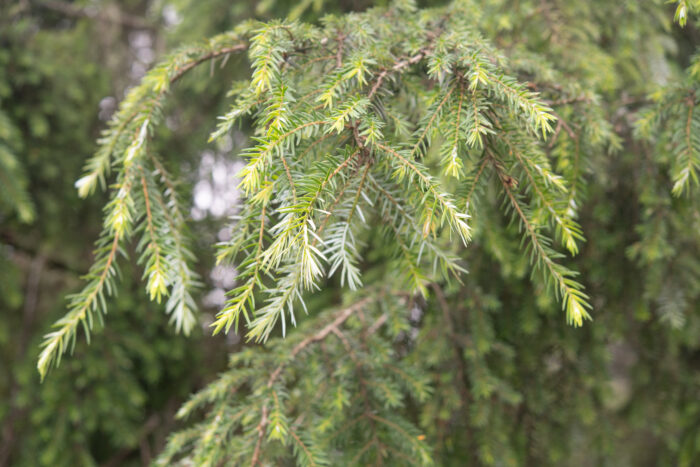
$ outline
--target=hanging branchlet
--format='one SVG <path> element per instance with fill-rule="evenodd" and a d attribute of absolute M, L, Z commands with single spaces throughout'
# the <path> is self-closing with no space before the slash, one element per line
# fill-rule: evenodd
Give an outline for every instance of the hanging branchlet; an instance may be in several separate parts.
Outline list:
<path fill-rule="evenodd" d="M 578 327 L 583 326 L 583 321 L 592 319 L 588 311 L 591 307 L 588 301 L 589 297 L 583 291 L 583 285 L 574 279 L 579 274 L 556 261 L 564 256 L 551 248 L 551 240 L 542 233 L 536 217 L 517 190 L 519 184 L 507 171 L 502 160 L 489 148 L 487 152 L 505 194 L 504 202 L 507 211 L 511 212 L 514 218 L 519 224 L 524 240 L 527 240 L 527 249 L 530 257 L 530 261 L 542 274 L 547 285 L 561 301 L 568 323 Z"/>
<path fill-rule="evenodd" d="M 96 154 L 85 166 L 85 175 L 75 184 L 81 197 L 88 196 L 99 184 L 103 185 L 112 168 L 117 172 L 117 183 L 111 186 L 111 198 L 105 209 L 105 224 L 95 252 L 95 262 L 85 278 L 86 284 L 81 292 L 69 297 L 69 312 L 54 325 L 55 330 L 45 336 L 37 368 L 43 379 L 53 363 L 59 363 L 62 354 L 73 347 L 78 327 L 82 326 L 88 340 L 96 318 L 101 324 L 108 308 L 106 298 L 116 293 L 117 256 L 124 253 L 123 247 L 134 235 L 138 236 L 137 249 L 140 254 L 139 263 L 143 265 L 147 292 L 151 300 L 159 302 L 168 295 L 165 307 L 178 331 L 189 333 L 196 324 L 195 307 L 192 291 L 198 286 L 198 279 L 192 268 L 193 257 L 187 245 L 187 230 L 174 183 L 159 160 L 149 149 L 149 140 L 162 118 L 162 107 L 171 85 L 187 72 L 202 63 L 247 49 L 243 32 L 248 28 L 244 25 L 241 30 L 215 37 L 203 44 L 178 51 L 146 75 L 141 84 L 132 89 L 113 118 Z"/>
<path fill-rule="evenodd" d="M 679 197 L 684 194 L 690 194 L 693 188 L 700 185 L 700 112 L 697 108 L 698 102 L 698 84 L 700 80 L 700 57 L 696 56 L 687 72 L 687 79 L 684 85 L 672 85 L 660 90 L 652 96 L 654 103 L 642 113 L 636 123 L 638 135 L 656 144 L 658 150 L 654 152 L 662 163 L 667 162 L 670 167 L 670 174 L 673 185 L 671 191 L 674 196 Z"/>

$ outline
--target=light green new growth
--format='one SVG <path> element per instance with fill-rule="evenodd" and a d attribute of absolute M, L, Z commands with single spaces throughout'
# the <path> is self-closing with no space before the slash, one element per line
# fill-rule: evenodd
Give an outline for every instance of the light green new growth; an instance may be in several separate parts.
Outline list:
<path fill-rule="evenodd" d="M 95 318 L 101 322 L 107 311 L 107 297 L 116 293 L 117 255 L 124 252 L 121 246 L 135 234 L 138 238 L 139 262 L 145 266 L 146 289 L 151 299 L 159 302 L 167 295 L 166 309 L 177 329 L 187 334 L 196 325 L 195 304 L 191 292 L 199 281 L 191 268 L 192 256 L 187 245 L 185 219 L 176 191 L 175 184 L 156 154 L 149 150 L 148 141 L 155 128 L 162 121 L 161 109 L 171 85 L 188 71 L 206 61 L 245 49 L 246 45 L 236 32 L 216 37 L 204 44 L 175 53 L 163 64 L 153 69 L 138 87 L 131 90 L 110 123 L 110 128 L 100 141 L 100 149 L 86 165 L 85 174 L 76 184 L 79 194 L 84 197 L 92 193 L 99 183 L 103 185 L 113 166 L 117 172 L 117 183 L 111 187 L 111 199 L 105 209 L 105 226 L 97 245 L 95 262 L 86 278 L 87 283 L 81 292 L 69 297 L 69 312 L 54 325 L 54 330 L 46 335 L 38 362 L 38 369 L 43 379 L 53 363 L 58 363 L 62 354 L 74 345 L 78 328 L 82 326 L 88 340 Z"/>
<path fill-rule="evenodd" d="M 386 223 L 386 241 L 396 245 L 401 267 L 395 276 L 408 291 L 424 294 L 438 269 L 445 278 L 463 269 L 443 250 L 455 236 L 465 248 L 471 237 L 470 214 L 478 200 L 461 198 L 462 189 L 471 183 L 470 193 L 493 173 L 502 181 L 519 179 L 516 185 L 503 184 L 502 191 L 523 227 L 533 260 L 562 302 L 569 322 L 580 327 L 590 306 L 575 273 L 557 262 L 562 256 L 553 250 L 543 228 L 549 225 L 573 255 L 584 237 L 570 210 L 567 181 L 552 170 L 543 143 L 557 121 L 551 108 L 522 83 L 510 76 L 506 60 L 482 38 L 473 33 L 458 4 L 410 17 L 411 5 L 397 6 L 380 15 L 376 12 L 329 19 L 322 28 L 289 21 L 244 25 L 234 33 L 218 36 L 202 46 L 180 51 L 149 73 L 141 85 L 130 92 L 101 142 L 101 148 L 86 166 L 86 173 L 76 185 L 84 197 L 115 168 L 118 180 L 105 216 L 105 229 L 88 286 L 72 300 L 69 313 L 46 338 L 39 365 L 42 376 L 74 339 L 79 323 L 89 333 L 95 312 L 100 320 L 106 311 L 105 295 L 112 294 L 116 256 L 121 244 L 136 234 L 149 297 L 157 302 L 168 296 L 167 308 L 178 328 L 188 333 L 196 321 L 190 289 L 196 282 L 182 232 L 184 223 L 176 198 L 162 163 L 149 149 L 148 140 L 160 121 L 163 102 L 173 82 L 188 70 L 205 61 L 247 49 L 252 69 L 251 82 L 236 85 L 237 100 L 211 137 L 220 139 L 240 118 L 253 118 L 256 143 L 242 154 L 249 161 L 239 175 L 245 196 L 243 212 L 232 228 L 233 238 L 222 246 L 217 261 L 233 262 L 239 270 L 239 285 L 229 292 L 229 301 L 213 324 L 214 332 L 238 330 L 242 315 L 249 339 L 265 342 L 278 324 L 285 335 L 287 321 L 297 325 L 297 304 L 304 306 L 304 293 L 318 288 L 335 275 L 353 291 L 361 287 L 364 247 L 358 237 L 368 223 Z M 480 166 L 476 179 L 468 174 Z"/>

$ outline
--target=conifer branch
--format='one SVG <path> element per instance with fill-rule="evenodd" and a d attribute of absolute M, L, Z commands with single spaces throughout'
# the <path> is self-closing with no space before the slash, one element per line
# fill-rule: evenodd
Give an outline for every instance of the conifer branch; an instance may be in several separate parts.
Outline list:
<path fill-rule="evenodd" d="M 166 304 L 166 312 L 171 314 L 177 331 L 188 335 L 196 323 L 194 299 L 191 294 L 199 285 L 198 275 L 190 269 L 189 262 L 194 259 L 187 243 L 185 218 L 182 213 L 173 182 L 165 169 L 156 158 L 151 156 L 157 171 L 167 188 L 166 193 L 170 199 L 167 205 L 158 189 L 149 192 L 154 197 L 167 225 L 167 233 L 172 238 L 172 242 L 166 242 L 166 248 L 168 252 L 166 259 L 173 276 L 169 281 L 170 291 L 170 297 Z"/>
<path fill-rule="evenodd" d="M 690 189 L 690 181 L 696 184 L 700 183 L 698 177 L 696 170 L 700 165 L 700 157 L 695 149 L 695 145 L 693 139 L 698 137 L 693 135 L 692 127 L 693 119 L 693 115 L 695 104 L 690 97 L 687 104 L 687 115 L 684 128 L 684 147 L 680 152 L 678 158 L 682 168 L 676 171 L 675 179 L 672 192 L 675 196 L 680 196 L 684 189 Z"/>
<path fill-rule="evenodd" d="M 211 40 L 204 50 L 195 50 L 195 57 L 191 57 L 192 49 L 174 55 L 168 63 L 153 70 L 139 87 L 133 89 L 112 121 L 115 130 L 108 132 L 105 139 L 101 140 L 102 147 L 86 166 L 88 173 L 76 183 L 80 196 L 87 196 L 95 187 L 98 181 L 103 181 L 113 154 L 120 146 L 125 148 L 120 161 L 123 165 L 123 180 L 110 205 L 103 238 L 117 239 L 113 252 L 104 259 L 100 257 L 94 265 L 104 267 L 98 280 L 89 282 L 83 292 L 71 298 L 70 312 L 56 323 L 62 329 L 47 334 L 38 364 L 39 371 L 43 379 L 51 363 L 59 363 L 61 354 L 67 350 L 66 340 L 74 342 L 77 323 L 83 323 L 88 339 L 92 321 L 92 311 L 97 310 L 99 319 L 106 311 L 106 303 L 103 296 L 103 288 L 106 284 L 108 294 L 113 294 L 116 286 L 109 279 L 113 273 L 113 262 L 119 240 L 127 234 L 132 222 L 133 199 L 130 193 L 134 167 L 145 153 L 148 134 L 170 85 L 178 80 L 188 71 L 208 60 L 244 49 L 248 46 L 234 34 L 234 44 L 230 43 L 232 38 L 231 34 L 224 34 Z M 173 282 L 174 296 L 168 301 L 167 309 L 172 312 L 177 327 L 189 332 L 195 322 L 191 310 L 195 304 L 188 291 L 191 274 L 184 263 L 185 258 L 180 258 L 178 281 Z M 159 299 L 166 289 L 164 275 L 153 270 L 149 274 L 149 293 L 154 298 Z M 127 145 L 122 136 L 127 129 L 132 129 L 134 136 Z"/>
<path fill-rule="evenodd" d="M 407 170 L 412 173 L 411 177 L 416 176 L 420 181 L 423 189 L 427 189 L 439 206 L 442 213 L 441 218 L 441 222 L 447 220 L 452 231 L 458 234 L 465 246 L 466 246 L 470 238 L 470 229 L 466 222 L 468 215 L 458 212 L 454 204 L 446 193 L 438 191 L 438 188 L 431 178 L 418 168 L 417 163 L 409 161 L 407 157 L 402 155 L 395 150 L 377 142 L 376 146 L 392 156 L 399 161 L 403 170 Z M 432 214 L 428 214 L 426 223 L 432 222 Z"/>
<path fill-rule="evenodd" d="M 537 230 L 530 220 L 524 209 L 512 190 L 509 176 L 505 174 L 493 152 L 489 149 L 487 150 L 512 208 L 517 214 L 525 234 L 530 240 L 532 251 L 531 261 L 542 269 L 548 275 L 544 276 L 553 282 L 553 286 L 556 294 L 561 300 L 567 316 L 567 322 L 576 326 L 582 326 L 584 319 L 592 319 L 587 310 L 592 308 L 587 301 L 588 297 L 582 290 L 583 286 L 573 279 L 577 274 L 554 261 L 558 255 L 549 246 L 547 241 Z"/>
<path fill-rule="evenodd" d="M 465 267 L 465 248 L 472 236 L 469 212 L 495 194 L 483 188 L 488 163 L 498 175 L 505 208 L 519 224 L 532 263 L 562 302 L 569 322 L 580 327 L 590 307 L 575 272 L 562 266 L 541 228 L 554 225 L 572 252 L 581 233 L 564 201 L 569 186 L 551 171 L 548 157 L 568 158 L 565 135 L 571 128 L 588 129 L 584 119 L 566 123 L 547 105 L 560 90 L 547 102 L 514 76 L 550 77 L 536 66 L 520 66 L 520 51 L 508 50 L 516 65 L 511 65 L 500 51 L 478 35 L 459 4 L 415 13 L 411 2 L 399 2 L 390 9 L 329 18 L 318 24 L 278 21 L 248 23 L 201 46 L 181 50 L 153 70 L 125 99 L 78 185 L 81 196 L 90 193 L 114 169 L 117 179 L 99 246 L 130 238 L 133 224 L 148 294 L 153 301 L 167 297 L 166 310 L 185 333 L 196 324 L 192 291 L 197 282 L 185 233 L 187 212 L 177 198 L 178 185 L 149 146 L 163 118 L 164 101 L 173 84 L 202 63 L 247 50 L 251 72 L 249 78 L 231 85 L 232 106 L 217 124 L 209 139 L 225 138 L 237 122 L 250 129 L 253 143 L 239 155 L 247 162 L 240 174 L 241 208 L 232 225 L 231 239 L 218 246 L 217 262 L 227 261 L 238 270 L 237 282 L 212 324 L 212 333 L 238 331 L 242 315 L 247 341 L 269 342 L 261 360 L 254 360 L 250 344 L 231 357 L 231 370 L 183 406 L 180 417 L 206 407 L 205 421 L 171 439 L 163 457 L 167 462 L 180 453 L 192 464 L 287 462 L 287 456 L 307 465 L 353 461 L 361 464 L 390 453 L 423 466 L 431 462 L 430 451 L 412 422 L 398 413 L 401 406 L 428 400 L 435 382 L 422 377 L 423 363 L 405 358 L 424 336 L 417 335 L 434 320 L 422 306 L 429 283 L 457 284 Z M 341 296 L 381 277 L 383 289 L 363 288 L 364 298 L 338 312 L 314 317 L 323 297 L 311 295 L 332 282 L 337 272 Z M 472 398 L 486 397 L 500 378 L 486 373 L 486 350 L 458 346 L 451 333 L 452 350 L 474 359 L 475 366 L 457 371 L 484 374 Z M 507 237 L 508 229 L 496 222 L 486 246 L 505 258 L 515 258 L 517 249 Z M 97 280 L 103 272 L 110 294 L 114 252 L 102 251 L 95 266 Z M 319 380 L 317 399 L 300 406 L 296 384 Z M 349 435 L 359 437 L 357 445 L 340 454 L 333 446 Z M 378 300 L 382 307 L 372 318 L 362 308 Z M 47 368 L 66 346 L 59 337 L 60 352 L 39 360 Z M 303 314 L 311 315 L 297 332 L 287 332 Z M 557 144 L 547 149 L 542 140 L 557 131 Z M 135 173 L 140 174 L 140 189 L 131 189 Z M 524 182 L 521 194 L 511 170 Z M 99 296 L 98 318 L 107 308 Z M 471 375 L 458 374 L 463 384 Z M 322 353 L 314 344 L 325 343 Z"/>
<path fill-rule="evenodd" d="M 515 156 L 526 175 L 532 188 L 536 194 L 539 201 L 547 210 L 550 214 L 565 247 L 575 256 L 578 252 L 578 246 L 576 242 L 584 240 L 580 226 L 572 219 L 565 214 L 569 209 L 568 202 L 564 207 L 564 211 L 555 208 L 553 200 L 545 192 L 533 175 L 528 166 L 532 166 L 533 169 L 538 171 L 545 185 L 551 184 L 561 190 L 565 190 L 564 186 L 557 175 L 551 174 L 548 169 L 542 167 L 521 153 L 517 146 L 512 142 L 504 131 L 501 137 L 509 148 L 511 153 Z"/>
<path fill-rule="evenodd" d="M 335 313 L 334 318 L 331 322 L 314 334 L 304 339 L 291 350 L 287 361 L 292 360 L 299 354 L 312 344 L 320 342 L 336 330 L 356 312 L 373 301 L 381 297 L 368 296 Z M 260 462 L 261 446 L 269 421 L 267 404 L 263 404 L 261 411 L 261 416 L 260 421 L 256 429 L 257 433 L 257 438 L 251 461 L 251 467 L 255 466 Z M 270 375 L 265 386 L 271 390 L 286 367 L 286 362 L 282 362 Z"/>
<path fill-rule="evenodd" d="M 114 273 L 113 264 L 115 260 L 120 240 L 120 234 L 116 233 L 111 244 L 105 256 L 96 262 L 87 277 L 98 274 L 96 281 L 89 283 L 90 290 L 85 298 L 74 296 L 71 300 L 72 310 L 53 325 L 59 329 L 46 334 L 37 365 L 42 380 L 44 379 L 50 367 L 54 364 L 60 363 L 61 355 L 67 351 L 69 345 L 73 346 L 75 342 L 75 335 L 79 324 L 83 322 L 87 340 L 90 336 L 88 327 L 85 323 L 88 319 L 89 326 L 92 327 L 92 311 L 103 305 L 97 305 L 98 301 L 103 302 L 103 289 Z M 99 248 L 98 255 L 102 253 L 103 249 Z"/>
<path fill-rule="evenodd" d="M 332 321 L 317 332 L 306 338 L 294 347 L 290 352 L 288 360 L 292 360 L 300 353 L 312 344 L 322 341 L 332 332 L 337 329 L 355 313 L 368 305 L 372 302 L 381 299 L 382 294 L 377 296 L 369 295 L 346 307 L 335 313 Z M 267 387 L 271 389 L 280 376 L 287 364 L 283 363 L 274 370 L 267 381 Z"/>
<path fill-rule="evenodd" d="M 99 141 L 100 147 L 98 151 L 85 165 L 85 175 L 75 183 L 81 197 L 86 197 L 95 190 L 98 180 L 104 187 L 105 177 L 109 172 L 113 155 L 122 141 L 122 136 L 128 128 L 146 121 L 151 123 L 152 114 L 162 106 L 162 101 L 167 94 L 171 86 L 189 71 L 203 63 L 221 56 L 242 51 L 248 47 L 247 43 L 241 41 L 236 35 L 232 38 L 230 34 L 223 34 L 211 39 L 203 51 L 196 49 L 187 49 L 174 55 L 162 65 L 149 72 L 141 85 L 131 90 L 110 122 L 111 127 Z M 236 43 L 230 44 L 231 38 Z M 213 50 L 208 48 L 213 46 Z M 189 56 L 194 53 L 194 57 Z"/>
<path fill-rule="evenodd" d="M 433 124 L 436 119 L 440 113 L 440 111 L 451 95 L 455 88 L 454 87 L 450 87 L 441 100 L 436 108 L 431 114 L 430 118 L 421 133 L 418 137 L 411 151 L 410 156 L 413 157 L 415 156 L 428 132 L 432 130 Z"/>
<path fill-rule="evenodd" d="M 383 81 L 387 75 L 391 72 L 397 72 L 411 65 L 415 64 L 419 62 L 426 56 L 427 50 L 424 50 L 416 54 L 411 57 L 400 60 L 393 65 L 390 69 L 386 69 L 381 72 L 378 76 L 376 81 L 372 87 L 366 98 L 370 101 L 381 86 Z"/>
<path fill-rule="evenodd" d="M 144 273 L 148 276 L 148 283 L 147 287 L 151 300 L 155 300 L 160 304 L 161 297 L 168 294 L 165 273 L 163 265 L 164 260 L 162 256 L 162 251 L 158 241 L 158 237 L 155 232 L 154 221 L 150 205 L 150 197 L 145 177 L 142 174 L 141 181 L 144 197 L 146 212 L 147 233 L 150 238 L 146 248 L 146 254 L 150 249 L 152 252 L 151 260 L 149 260 L 150 265 Z"/>
<path fill-rule="evenodd" d="M 234 331 L 238 331 L 238 325 L 241 312 L 248 324 L 250 322 L 249 307 L 251 312 L 255 305 L 253 293 L 256 287 L 261 281 L 259 274 L 261 270 L 264 234 L 266 226 L 267 205 L 263 204 L 261 211 L 259 225 L 259 230 L 255 252 L 252 259 L 254 265 L 252 271 L 246 270 L 239 277 L 249 276 L 246 282 L 242 287 L 235 289 L 231 292 L 232 298 L 228 300 L 226 307 L 217 314 L 217 318 L 212 324 L 214 336 L 224 328 L 227 333 L 233 324 Z"/>
<path fill-rule="evenodd" d="M 504 13 L 488 2 L 458 1 L 419 11 L 414 0 L 395 0 L 390 7 L 326 17 L 314 23 L 281 20 L 249 22 L 204 44 L 178 51 L 148 74 L 123 102 L 77 184 L 81 197 L 115 179 L 87 285 L 46 340 L 39 362 L 41 377 L 75 341 L 81 324 L 89 337 L 93 319 L 104 319 L 123 245 L 134 238 L 148 297 L 157 302 L 166 297 L 165 311 L 185 334 L 197 324 L 192 293 L 198 282 L 186 233 L 188 205 L 177 198 L 178 182 L 152 150 L 173 83 L 201 64 L 247 50 L 247 65 L 232 71 L 239 80 L 229 86 L 232 103 L 209 136 L 227 148 L 240 139 L 237 123 L 253 143 L 231 156 L 245 162 L 229 240 L 218 245 L 217 264 L 226 262 L 238 275 L 212 325 L 213 333 L 241 331 L 247 339 L 229 356 L 230 369 L 185 403 L 177 416 L 193 423 L 171 437 L 159 463 L 197 465 L 312 465 L 431 464 L 434 445 L 438 465 L 452 455 L 473 464 L 543 463 L 565 456 L 570 430 L 561 430 L 572 420 L 578 437 L 581 417 L 599 406 L 594 376 L 565 371 L 581 345 L 601 339 L 552 327 L 544 308 L 560 302 L 568 323 L 577 328 L 590 318 L 591 299 L 555 241 L 576 255 L 584 236 L 576 212 L 590 182 L 601 188 L 588 193 L 597 205 L 581 214 L 588 222 L 641 222 L 623 235 L 597 237 L 593 247 L 574 260 L 594 278 L 595 292 L 630 291 L 628 273 L 602 281 L 601 259 L 635 259 L 634 277 L 645 281 L 646 294 L 628 293 L 607 305 L 643 311 L 635 320 L 656 318 L 677 328 L 664 345 L 687 345 L 696 330 L 688 310 L 697 299 L 696 224 L 700 223 L 697 199 L 679 196 L 697 187 L 700 167 L 700 112 L 696 111 L 700 58 L 693 58 L 684 81 L 674 82 L 676 66 L 667 69 L 669 84 L 645 100 L 636 94 L 653 88 L 643 78 L 629 79 L 639 64 L 626 53 L 657 19 L 650 8 L 616 8 L 600 0 L 585 8 L 559 3 L 532 11 L 514 7 Z M 0 203 L 20 216 L 26 177 L 12 168 L 21 153 L 0 133 Z M 561 379 L 575 410 L 554 420 L 537 420 L 541 388 Z M 549 353 L 543 373 L 523 371 L 534 361 L 522 352 L 525 347 Z M 621 26 L 634 23 L 635 35 L 607 28 L 604 48 L 597 43 L 601 17 Z M 578 352 L 585 368 L 605 373 L 604 352 Z M 678 1 L 678 21 L 684 23 L 700 2 Z M 668 31 L 660 31 L 651 44 L 666 45 Z M 297 14 L 316 1 L 305 0 L 293 10 Z M 327 310 L 328 303 L 352 303 L 346 307 Z M 520 280 L 530 270 L 532 290 Z M 553 27 L 551 34 L 539 34 L 542 25 Z M 472 276 L 461 284 L 467 264 Z M 517 320 L 502 310 L 517 310 Z M 634 119 L 638 135 L 629 134 Z"/>
<path fill-rule="evenodd" d="M 460 78 L 459 83 L 459 94 L 458 105 L 452 133 L 453 133 L 451 146 L 450 146 L 442 163 L 444 167 L 444 174 L 449 175 L 459 179 L 463 166 L 459 152 L 459 147 L 461 127 L 462 106 L 464 97 L 464 83 Z"/>

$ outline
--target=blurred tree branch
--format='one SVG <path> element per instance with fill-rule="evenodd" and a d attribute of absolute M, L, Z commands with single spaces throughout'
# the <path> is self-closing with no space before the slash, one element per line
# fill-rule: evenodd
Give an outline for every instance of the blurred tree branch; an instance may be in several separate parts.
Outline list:
<path fill-rule="evenodd" d="M 118 8 L 81 7 L 70 3 L 58 0 L 43 0 L 35 3 L 35 5 L 72 17 L 83 17 L 105 22 L 118 24 L 130 28 L 151 30 L 155 29 L 155 25 L 141 17 L 129 14 L 124 12 Z"/>

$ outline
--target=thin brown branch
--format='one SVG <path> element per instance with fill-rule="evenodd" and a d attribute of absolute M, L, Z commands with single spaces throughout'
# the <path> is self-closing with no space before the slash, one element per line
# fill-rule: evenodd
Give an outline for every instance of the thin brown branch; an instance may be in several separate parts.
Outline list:
<path fill-rule="evenodd" d="M 556 111 L 552 110 L 551 112 L 553 116 L 557 118 L 558 123 L 561 123 L 561 125 L 568 134 L 573 140 L 577 140 L 578 138 L 577 134 Z"/>
<path fill-rule="evenodd" d="M 397 72 L 413 64 L 417 63 L 427 55 L 428 49 L 426 48 L 421 51 L 417 54 L 412 57 L 401 60 L 395 63 L 392 67 L 388 69 L 384 69 L 378 76 L 377 80 L 371 89 L 367 97 L 370 101 L 374 95 L 380 87 L 385 77 L 391 72 Z"/>
<path fill-rule="evenodd" d="M 351 179 L 347 179 L 345 183 L 340 191 L 336 197 L 332 205 L 327 209 L 326 208 L 327 213 L 324 218 L 319 227 L 312 243 L 312 246 L 315 246 L 321 234 L 327 225 L 334 211 L 338 204 L 343 198 L 343 196 L 350 184 Z"/>
<path fill-rule="evenodd" d="M 565 98 L 561 98 L 556 100 L 543 100 L 543 102 L 549 106 L 567 105 L 580 102 L 590 103 L 591 99 L 585 95 L 581 95 L 579 96 L 574 96 Z"/>
<path fill-rule="evenodd" d="M 343 33 L 339 32 L 337 37 L 338 47 L 336 55 L 336 64 L 337 68 L 341 68 L 342 66 L 342 60 L 344 48 L 344 43 L 347 36 Z"/>
<path fill-rule="evenodd" d="M 447 333 L 450 340 L 457 364 L 457 376 L 459 391 L 462 397 L 462 402 L 465 406 L 471 399 L 471 395 L 467 386 L 466 371 L 466 363 L 464 359 L 463 350 L 455 331 L 456 328 L 450 312 L 450 308 L 442 288 L 436 283 L 432 283 L 431 286 L 433 289 L 447 326 Z"/>
<path fill-rule="evenodd" d="M 313 457 L 307 446 L 305 445 L 293 429 L 290 428 L 289 432 L 290 434 L 301 448 L 302 448 L 310 462 L 310 466 L 314 466 L 317 464 L 313 461 Z"/>
<path fill-rule="evenodd" d="M 286 176 L 290 185 L 292 191 L 293 201 L 295 205 L 297 202 L 297 194 L 296 189 L 291 173 L 290 168 L 284 155 L 280 151 L 280 158 L 282 162 L 285 169 Z"/>
<path fill-rule="evenodd" d="M 116 24 L 130 28 L 137 29 L 153 30 L 157 26 L 141 17 L 129 14 L 119 10 L 112 12 L 104 8 L 94 7 L 81 7 L 72 3 L 56 0 L 43 0 L 36 3 L 36 5 L 62 14 L 66 16 L 74 17 L 78 18 L 82 17 L 108 23 Z"/>
<path fill-rule="evenodd" d="M 387 314 L 383 314 L 367 329 L 366 334 L 367 335 L 371 335 L 375 333 L 387 320 L 388 319 L 388 315 Z"/>
<path fill-rule="evenodd" d="M 336 328 L 341 325 L 355 313 L 359 309 L 364 307 L 375 298 L 368 296 L 337 312 L 334 320 L 315 334 L 311 335 L 295 346 L 289 355 L 289 360 L 294 358 L 307 347 L 312 344 L 324 340 Z M 268 380 L 267 387 L 271 388 L 286 366 L 286 363 L 282 363 L 275 369 Z"/>
<path fill-rule="evenodd" d="M 82 276 L 88 272 L 75 265 L 66 262 L 60 258 L 47 255 L 38 248 L 26 245 L 33 242 L 28 237 L 19 240 L 10 234 L 10 232 L 0 232 L 0 243 L 11 247 L 10 256 L 16 256 L 20 259 L 25 260 L 31 260 L 39 255 L 44 256 L 46 268 L 57 273 L 64 273 L 73 276 Z"/>
<path fill-rule="evenodd" d="M 200 64 L 209 60 L 220 57 L 220 56 L 242 51 L 248 48 L 248 43 L 241 43 L 222 49 L 213 51 L 201 57 L 186 64 L 181 68 L 176 71 L 174 75 L 170 79 L 170 84 L 174 83 L 182 77 L 186 73 Z"/>
<path fill-rule="evenodd" d="M 479 181 L 485 167 L 489 160 L 489 159 L 485 157 L 475 177 L 470 190 L 466 198 L 465 208 L 468 213 L 470 202 L 471 204 L 471 199 Z"/>
<path fill-rule="evenodd" d="M 264 437 L 265 431 L 268 421 L 268 409 L 265 404 L 262 409 L 262 415 L 261 420 L 256 429 L 258 433 L 258 437 L 256 443 L 251 461 L 251 467 L 253 467 L 259 463 L 259 459 L 261 451 L 262 441 Z"/>

